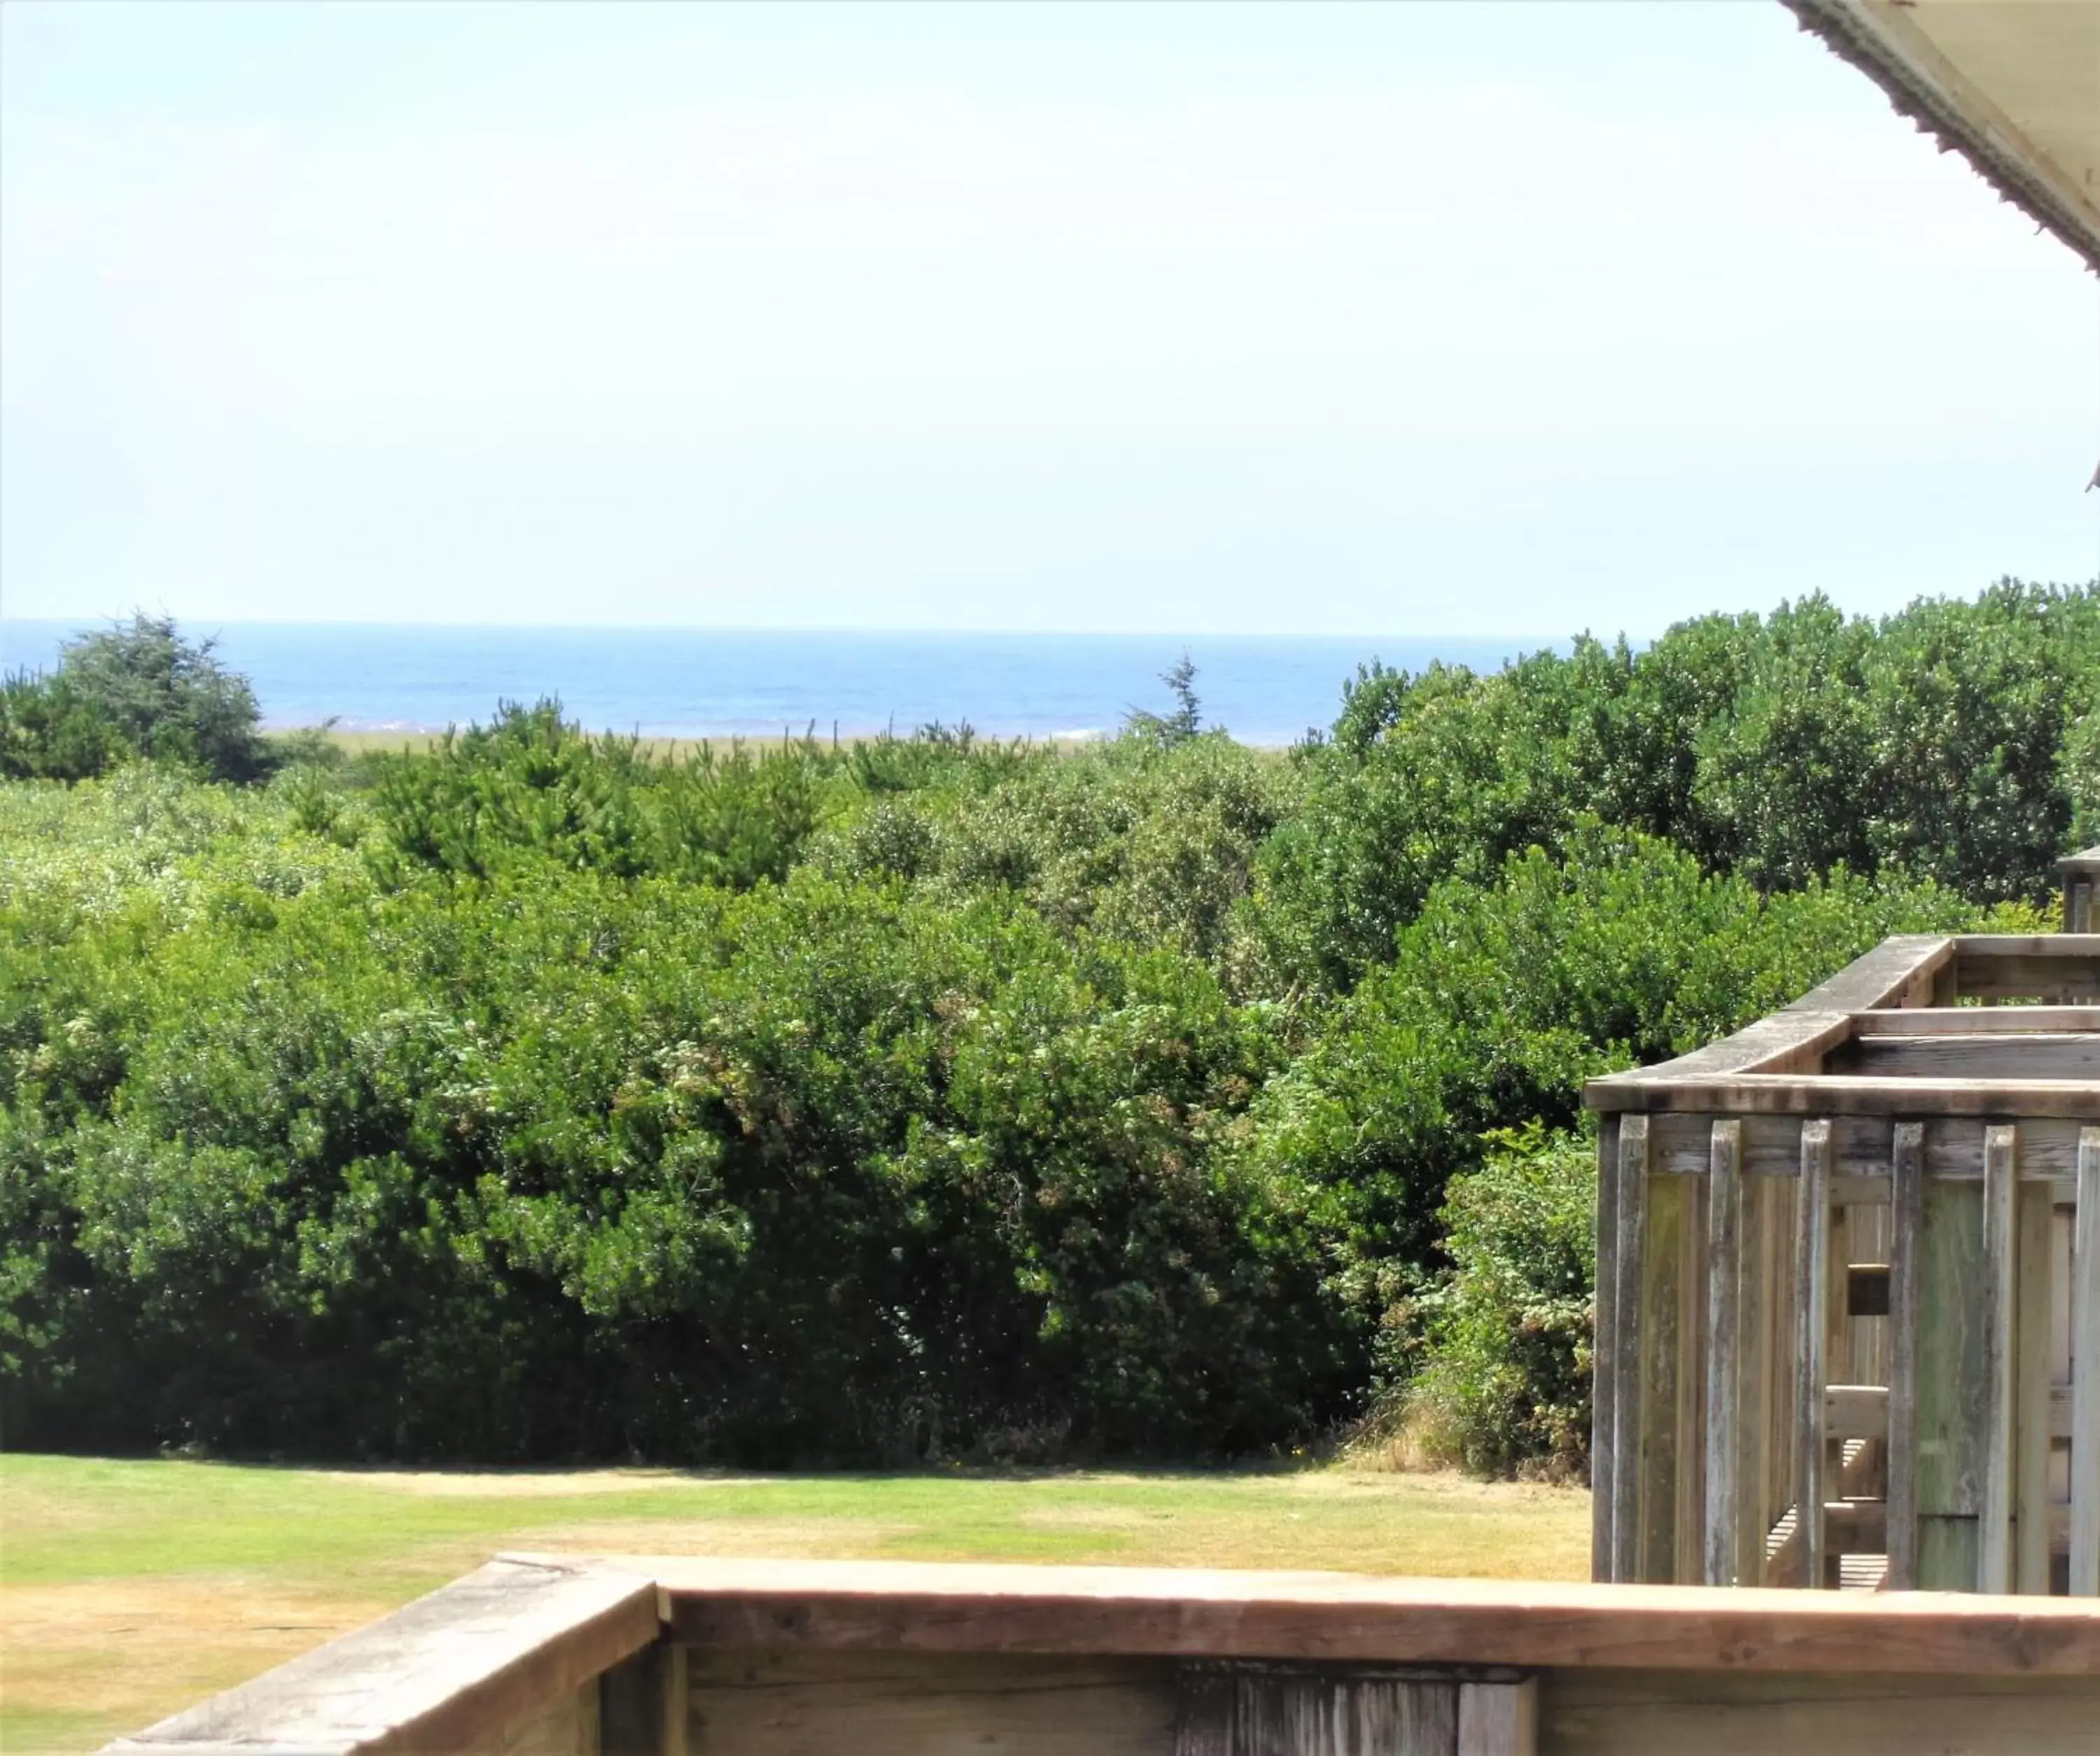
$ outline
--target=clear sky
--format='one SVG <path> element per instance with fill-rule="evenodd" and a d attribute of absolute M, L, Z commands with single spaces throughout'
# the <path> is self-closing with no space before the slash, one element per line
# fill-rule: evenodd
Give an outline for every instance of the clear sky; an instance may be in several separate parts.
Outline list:
<path fill-rule="evenodd" d="M 2020 576 L 2081 580 L 2100 571 L 2100 496 L 2080 494 L 2100 452 L 2100 288 L 2073 258 L 1904 122 L 1775 3 L 889 6 L 11 2 L 0 8 L 0 613 L 89 618 L 144 604 L 188 617 L 1455 634 L 1652 633 L 1679 616 L 1824 589 L 1862 611 Z"/>

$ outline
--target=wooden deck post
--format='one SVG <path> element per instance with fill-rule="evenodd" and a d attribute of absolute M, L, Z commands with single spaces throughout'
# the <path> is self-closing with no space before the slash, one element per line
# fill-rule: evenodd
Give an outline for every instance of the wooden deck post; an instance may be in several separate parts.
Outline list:
<path fill-rule="evenodd" d="M 1614 1253 L 1615 1317 L 1612 1353 L 1608 1366 L 1614 1379 L 1612 1451 L 1612 1581 L 1627 1583 L 1639 1578 L 1642 1401 L 1641 1369 L 1643 1321 L 1641 1303 L 1646 1205 L 1651 1154 L 1649 1118 L 1645 1114 L 1629 1114 L 1620 1118 Z"/>
<path fill-rule="evenodd" d="M 1599 1118 L 1595 1250 L 1592 1428 L 1590 1457 L 1592 1505 L 1592 1544 L 1590 1577 L 1594 1582 L 1608 1582 L 1613 1577 L 1613 1542 L 1615 1415 L 1617 1312 L 1617 1164 L 1621 1125 L 1618 1115 L 1608 1114 Z"/>
<path fill-rule="evenodd" d="M 1738 1343 L 1739 1294 L 1742 1282 L 1741 1123 L 1726 1118 L 1712 1124 L 1709 1179 L 1706 1273 L 1708 1299 L 1705 1459 L 1704 1581 L 1710 1586 L 1746 1584 L 1740 1574 L 1740 1533 L 1746 1522 L 1745 1498 L 1738 1485 L 1739 1431 L 1743 1401 Z"/>
<path fill-rule="evenodd" d="M 2050 1589 L 2049 1480 L 2051 1377 L 2051 1308 L 2054 1294 L 2053 1233 L 2054 1210 L 2053 1189 L 2046 1183 L 2026 1182 L 2017 1185 L 2014 1211 L 2015 1331 L 2013 1388 L 2013 1590 L 2023 1594 L 2047 1595 Z"/>
<path fill-rule="evenodd" d="M 1829 1232 L 1832 1143 L 1830 1122 L 1817 1118 L 1802 1125 L 1797 1216 L 1796 1286 L 1798 1304 L 1796 1339 L 1794 1496 L 1799 1577 L 1790 1582 L 1815 1590 L 1825 1585 L 1824 1500 Z"/>
<path fill-rule="evenodd" d="M 2081 1130 L 2077 1155 L 2072 1301 L 2072 1412 L 2070 1456 L 2071 1516 L 2068 1590 L 2074 1595 L 2100 1595 L 2100 1127 Z"/>
<path fill-rule="evenodd" d="M 1985 1130 L 1982 1246 L 1985 1348 L 1983 1410 L 1981 1506 L 1976 1590 L 2001 1594 L 2013 1589 L 2014 1442 L 2016 1366 L 2017 1137 L 2014 1127 L 1992 1124 Z"/>
<path fill-rule="evenodd" d="M 1890 1590 L 1915 1590 L 1918 1585 L 1918 1381 L 1924 1191 L 1924 1127 L 1915 1121 L 1896 1123 L 1893 1136 L 1890 1259 L 1889 1414 L 1886 1502 L 1887 1586 Z"/>
<path fill-rule="evenodd" d="M 1529 1678 L 1515 1682 L 1465 1682 L 1460 1687 L 1457 1756 L 1535 1756 L 1538 1747 L 1537 1682 Z"/>
<path fill-rule="evenodd" d="M 687 1652 L 685 1648 L 660 1640 L 606 1672 L 599 1679 L 599 1756 L 686 1756 Z"/>

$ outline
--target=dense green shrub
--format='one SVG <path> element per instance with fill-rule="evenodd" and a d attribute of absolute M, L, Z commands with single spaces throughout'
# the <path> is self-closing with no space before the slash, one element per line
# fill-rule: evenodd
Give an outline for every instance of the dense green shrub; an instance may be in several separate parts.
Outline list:
<path fill-rule="evenodd" d="M 49 677 L 14 674 L 0 686 L 0 777 L 76 780 L 104 774 L 125 757 L 138 756 L 193 769 L 214 779 L 245 783 L 269 773 L 274 754 L 259 731 L 259 710 L 250 685 L 218 661 L 214 639 L 185 638 L 172 619 L 140 613 L 126 624 L 72 638 L 62 646 L 59 670 Z"/>
<path fill-rule="evenodd" d="M 1586 815 L 1675 841 L 1708 870 L 1737 872 L 1767 891 L 1796 889 L 1841 866 L 1868 877 L 1894 867 L 1983 902 L 2043 898 L 2071 829 L 2077 774 L 2098 771 L 2071 730 L 2100 698 L 2100 590 L 2024 587 L 2008 580 L 1972 602 L 1923 601 L 1878 623 L 1846 616 L 1815 596 L 1767 616 L 1711 616 L 1678 625 L 1641 652 L 1579 639 L 1567 657 L 1538 653 L 1489 677 L 1438 665 L 1415 677 L 1370 667 L 1351 685 L 1333 733 L 1299 753 L 1307 776 L 1304 807 L 1261 849 L 1262 930 L 1278 964 L 1302 980 L 1342 989 L 1390 959 L 1394 935 L 1442 879 L 1486 880 L 1506 854 L 1533 845 L 1556 849 Z"/>
<path fill-rule="evenodd" d="M 1576 1477 L 1586 1471 L 1590 1439 L 1590 1378 L 1595 1282 L 1595 1142 L 1585 1134 L 1548 1134 L 1536 1124 L 1489 1136 L 1490 1152 L 1479 1168 L 1452 1178 L 1440 1216 L 1449 1268 L 1392 1315 L 1415 1355 L 1398 1389 L 1388 1397 L 1384 1439 L 1429 1460 L 1495 1476 L 1529 1470 Z"/>
<path fill-rule="evenodd" d="M 2100 802 L 2094 593 L 2010 587 L 1867 624 L 1813 598 L 1776 614 L 1688 622 L 1643 651 L 1584 640 L 1497 673 L 1362 672 L 1330 735 L 1284 757 L 1205 730 L 1190 673 L 1170 674 L 1176 706 L 1097 747 L 1061 752 L 938 727 L 838 749 L 794 739 L 671 759 L 517 706 L 421 753 L 335 762 L 324 740 L 240 756 L 253 702 L 161 624 L 143 624 L 1 694 L 0 1096 L 0 1420 L 10 1443 L 480 1459 L 638 1457 L 760 1464 L 1234 1454 L 1300 1444 L 1377 1409 L 1409 1408 L 1445 1453 L 1480 1470 L 1576 1466 L 1582 1447 L 1588 1159 L 1578 1140 L 1584 1079 L 1679 1052 L 1785 1002 L 1891 931 L 2040 928 L 2051 860 Z"/>
<path fill-rule="evenodd" d="M 0 679 L 0 779 L 75 781 L 104 774 L 133 752 L 111 719 L 99 713 L 63 673 L 48 677 L 17 673 Z"/>

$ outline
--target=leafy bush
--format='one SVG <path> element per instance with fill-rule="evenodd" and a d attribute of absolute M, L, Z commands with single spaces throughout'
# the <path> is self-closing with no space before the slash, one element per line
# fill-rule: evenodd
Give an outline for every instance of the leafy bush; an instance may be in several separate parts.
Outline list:
<path fill-rule="evenodd" d="M 1440 1453 L 1481 1471 L 1580 1467 L 1589 1193 L 1579 1092 L 1591 1074 L 1677 1053 L 1785 1002 L 1891 931 L 2039 929 L 2053 855 L 2100 804 L 2094 593 L 2012 587 L 1867 624 L 1812 598 L 1769 617 L 1705 617 L 1640 651 L 1584 640 L 1499 672 L 1361 673 L 1330 734 L 1283 757 L 1205 730 L 1189 671 L 1169 673 L 1176 707 L 1099 746 L 1062 752 L 939 727 L 853 745 L 708 746 L 678 761 L 516 705 L 421 753 L 337 761 L 324 739 L 248 751 L 253 700 L 164 624 L 139 624 L 1 693 L 0 1026 L 0 1418 L 11 1443 L 481 1459 L 639 1457 L 761 1464 L 1241 1454 L 1303 1444 L 1376 1409 L 1404 1408 Z"/>
<path fill-rule="evenodd" d="M 1440 1216 L 1449 1268 L 1393 1318 L 1415 1331 L 1414 1369 L 1388 1400 L 1383 1438 L 1429 1460 L 1493 1476 L 1523 1472 L 1579 1479 L 1586 1471 L 1590 1433 L 1590 1379 L 1595 1279 L 1595 1142 L 1586 1134 L 1549 1134 L 1537 1124 L 1490 1136 L 1490 1154 L 1478 1169 L 1453 1178 Z"/>
<path fill-rule="evenodd" d="M 270 773 L 273 753 L 260 733 L 258 706 L 248 682 L 219 663 L 214 639 L 184 638 L 172 619 L 139 613 L 128 623 L 70 639 L 63 645 L 59 670 L 51 678 L 15 675 L 0 690 L 0 776 L 77 780 L 103 774 L 125 756 L 135 755 L 195 769 L 212 779 L 240 783 Z"/>

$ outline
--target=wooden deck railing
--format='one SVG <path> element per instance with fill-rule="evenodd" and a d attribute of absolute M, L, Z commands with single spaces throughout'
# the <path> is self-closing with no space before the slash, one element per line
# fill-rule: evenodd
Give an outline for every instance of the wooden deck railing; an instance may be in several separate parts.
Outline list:
<path fill-rule="evenodd" d="M 1892 939 L 1789 1008 L 1677 1061 L 1591 1083 L 1586 1096 L 1601 1114 L 1593 1573 L 1602 1580 L 2100 1593 L 2100 935 Z"/>
<path fill-rule="evenodd" d="M 1867 1756 L 2091 1751 L 2100 1718 L 2100 1604 L 2013 1598 L 1852 1595 L 1173 1570 L 522 1555 L 505 1557 L 396 1614 L 111 1748 L 111 1756 L 341 1756 L 475 1751 L 544 1756 L 1649 1756 L 1818 1749 Z"/>

